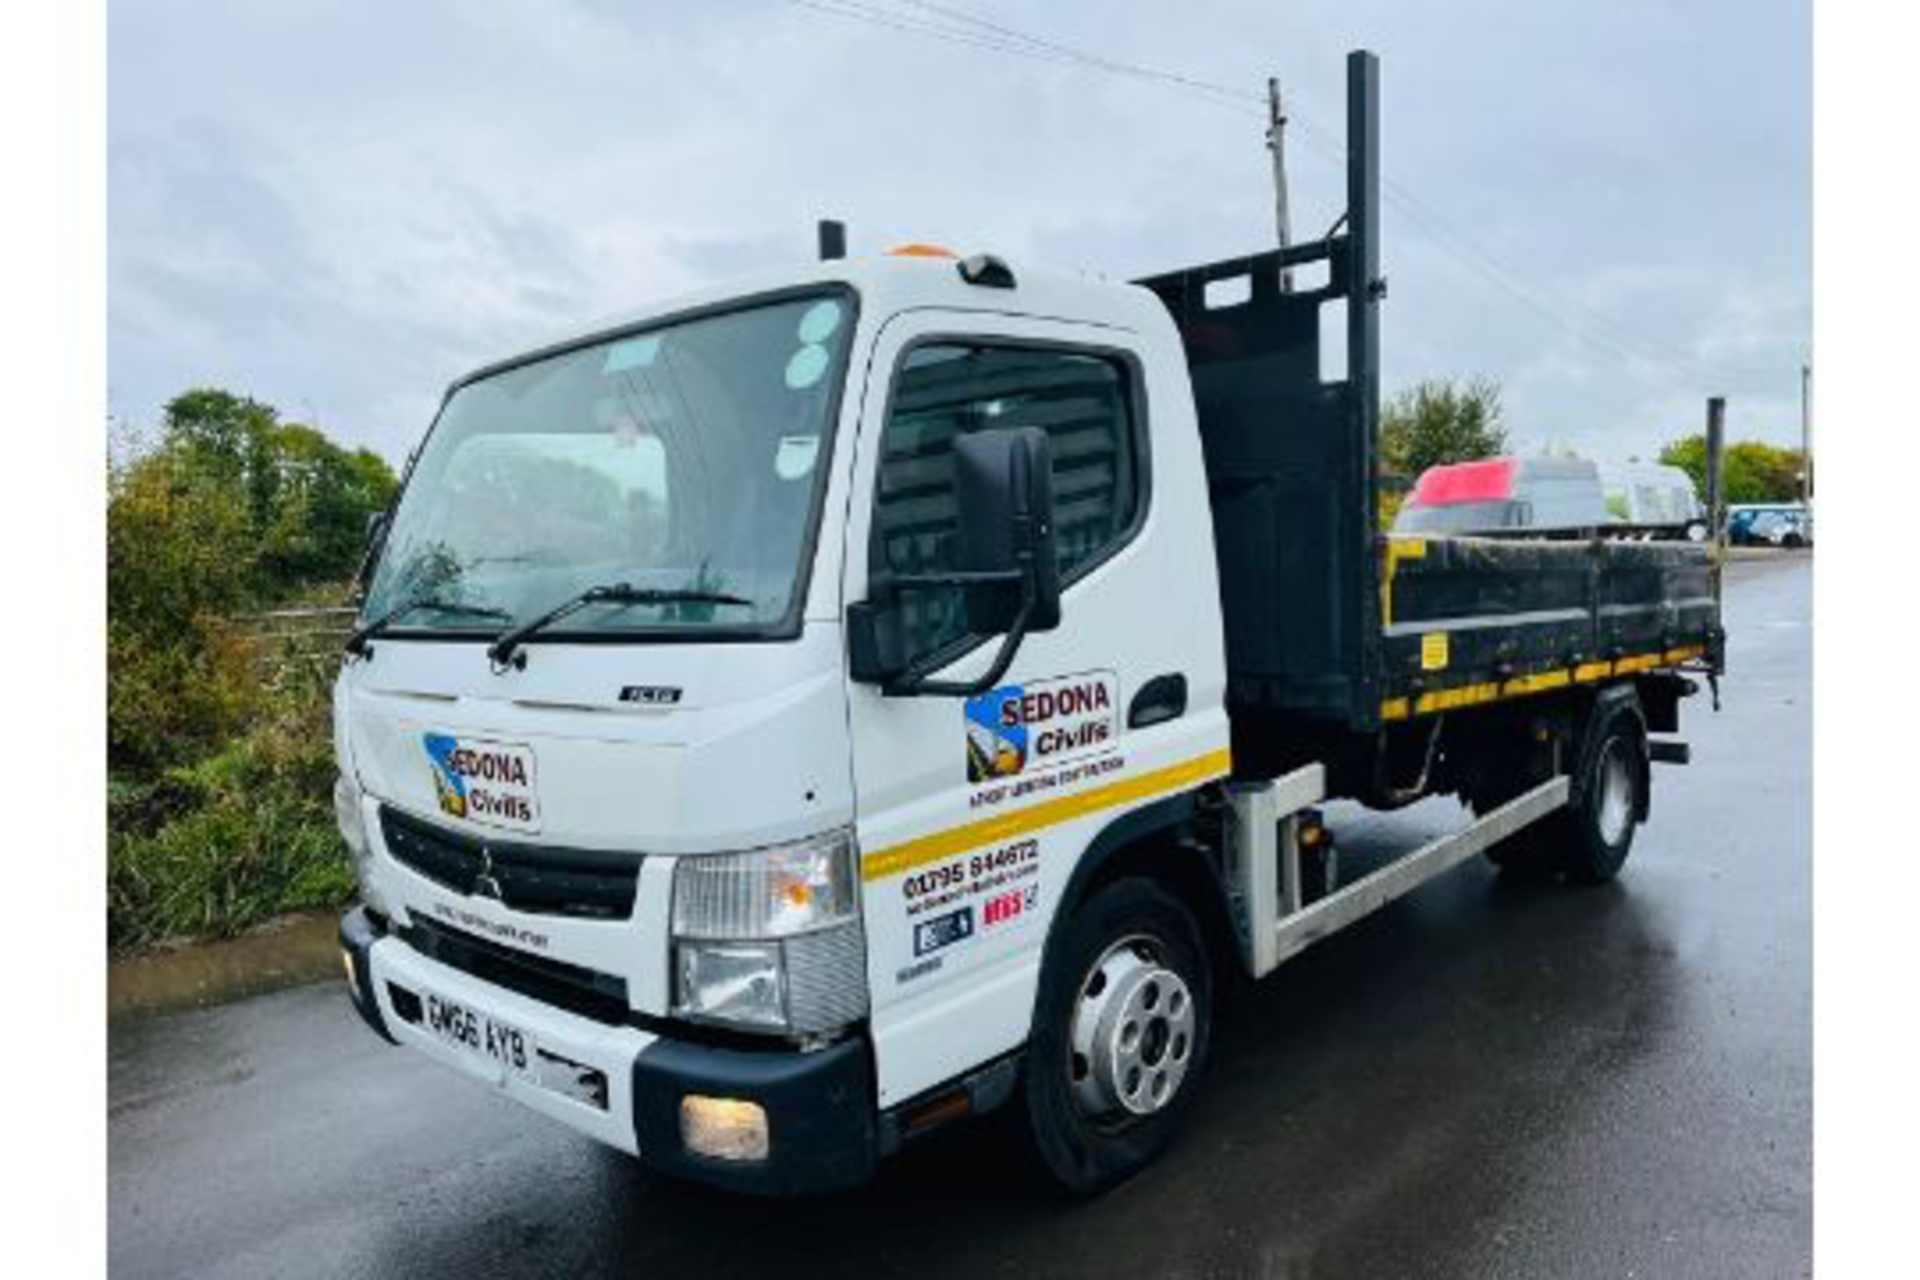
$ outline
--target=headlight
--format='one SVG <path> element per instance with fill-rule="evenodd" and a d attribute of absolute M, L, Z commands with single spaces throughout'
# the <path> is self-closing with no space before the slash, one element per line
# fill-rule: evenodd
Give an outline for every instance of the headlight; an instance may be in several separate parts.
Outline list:
<path fill-rule="evenodd" d="M 684 1016 L 785 1030 L 787 1025 L 784 963 L 779 942 L 737 943 L 682 941 L 677 945 L 677 1012 Z"/>
<path fill-rule="evenodd" d="M 362 902 L 383 913 L 387 912 L 385 903 L 371 883 L 370 868 L 371 850 L 365 823 L 363 793 L 350 776 L 341 773 L 337 778 L 334 790 L 334 803 L 337 826 L 348 853 Z"/>
<path fill-rule="evenodd" d="M 675 867 L 673 903 L 674 934 L 680 938 L 755 939 L 791 936 L 853 918 L 855 910 L 851 833 L 842 830 L 800 841 L 737 854 L 697 855 L 681 858 Z"/>
<path fill-rule="evenodd" d="M 685 1017 L 795 1034 L 810 1034 L 840 1028 L 866 1013 L 865 957 L 854 868 L 855 852 L 850 830 L 843 830 L 746 853 L 684 856 L 675 865 L 673 891 L 675 1012 Z"/>

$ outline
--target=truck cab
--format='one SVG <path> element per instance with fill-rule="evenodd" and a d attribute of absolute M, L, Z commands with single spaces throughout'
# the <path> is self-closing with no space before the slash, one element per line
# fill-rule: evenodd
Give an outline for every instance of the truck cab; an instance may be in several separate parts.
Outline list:
<path fill-rule="evenodd" d="M 1194 404 L 1176 326 L 1144 288 L 911 254 L 833 263 L 680 301 L 560 340 L 457 381 L 411 467 L 368 585 L 365 616 L 386 622 L 344 664 L 336 692 L 341 812 L 367 907 L 352 923 L 356 999 L 383 1031 L 617 1146 L 728 1181 L 801 1185 L 832 1174 L 788 1169 L 832 1149 L 851 1178 L 878 1144 L 877 1117 L 1014 1054 L 1026 1041 L 1048 925 L 1084 850 L 1103 830 L 1229 772 L 1223 643 Z M 969 629 L 969 599 L 992 587 L 938 579 L 968 569 L 953 441 L 980 432 L 1037 435 L 1050 458 L 1058 627 L 1030 631 L 1002 665 L 999 639 Z M 681 1100 L 696 1085 L 718 1099 L 785 1111 L 752 1142 L 774 1149 L 737 1163 L 687 1147 Z M 931 686 L 983 687 L 968 696 L 914 694 L 849 668 L 849 608 L 886 598 L 892 644 Z M 599 588 L 629 589 L 584 604 L 502 653 L 502 626 Z M 785 1148 L 780 1120 L 817 1127 L 841 1116 L 856 1132 Z M 777 1094 L 757 1095 L 735 1074 L 778 1077 Z"/>

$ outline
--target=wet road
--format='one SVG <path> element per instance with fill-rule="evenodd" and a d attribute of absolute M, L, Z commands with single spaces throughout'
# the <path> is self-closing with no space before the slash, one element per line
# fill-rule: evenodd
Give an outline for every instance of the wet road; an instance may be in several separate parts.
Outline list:
<path fill-rule="evenodd" d="M 985 1126 L 919 1145 L 861 1193 L 800 1203 L 748 1201 L 667 1182 L 416 1057 L 374 1042 L 332 984 L 112 1028 L 110 1056 L 110 1257 L 116 1277 L 838 1274 L 1272 1276 L 1790 1276 L 1808 1271 L 1811 1245 L 1810 561 L 1735 564 L 1727 603 L 1734 669 L 1719 716 L 1697 699 L 1685 714 L 1696 763 L 1656 775 L 1653 815 L 1619 884 L 1600 890 L 1506 886 L 1475 861 L 1302 956 L 1238 1001 L 1189 1124 L 1169 1159 L 1101 1201 L 1066 1207 L 1044 1197 L 1001 1132 Z M 1387 818 L 1338 812 L 1347 859 L 1404 846 L 1458 821 L 1451 803 L 1432 802 Z"/>

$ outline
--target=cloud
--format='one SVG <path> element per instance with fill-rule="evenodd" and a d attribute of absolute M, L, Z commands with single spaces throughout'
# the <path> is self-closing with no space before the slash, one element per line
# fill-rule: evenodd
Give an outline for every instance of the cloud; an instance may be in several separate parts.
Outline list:
<path fill-rule="evenodd" d="M 109 359 L 114 408 L 149 424 L 167 397 L 199 381 L 232 386 L 397 458 L 417 439 L 449 378 L 568 326 L 745 271 L 809 257 L 816 218 L 848 219 L 856 253 L 921 238 L 1122 278 L 1246 251 L 1271 239 L 1271 207 L 1257 98 L 1267 73 L 1281 73 L 1295 105 L 1294 222 L 1304 235 L 1338 216 L 1341 177 L 1325 143 L 1340 132 L 1342 51 L 1366 43 L 1384 57 L 1386 172 L 1406 202 L 1388 209 L 1385 357 L 1389 388 L 1425 376 L 1485 374 L 1504 380 L 1517 438 L 1640 454 L 1697 420 L 1706 393 L 1729 393 L 1737 427 L 1789 441 L 1810 325 L 1808 24 L 1805 3 L 1513 7 L 1481 0 L 1440 9 L 1367 0 L 1174 9 L 1135 0 L 1028 8 L 969 0 L 983 17 L 1123 58 L 1247 87 L 1246 102 L 946 42 L 773 1 L 694 6 L 590 0 L 429 1 L 377 8 L 333 0 L 274 5 L 113 0 L 110 39 Z M 1473 253 L 1427 226 L 1434 210 Z"/>

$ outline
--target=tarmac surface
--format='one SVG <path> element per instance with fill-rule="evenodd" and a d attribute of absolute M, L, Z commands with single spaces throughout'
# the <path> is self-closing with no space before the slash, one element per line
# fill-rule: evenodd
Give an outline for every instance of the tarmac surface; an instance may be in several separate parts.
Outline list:
<path fill-rule="evenodd" d="M 1811 1270 L 1811 557 L 1736 562 L 1727 573 L 1731 669 L 1719 715 L 1698 697 L 1682 713 L 1695 763 L 1656 772 L 1652 816 L 1619 883 L 1597 890 L 1508 884 L 1477 859 L 1303 955 L 1235 1002 L 1186 1128 L 1163 1162 L 1105 1198 L 1076 1206 L 1049 1197 L 1002 1126 L 984 1123 L 915 1145 L 863 1192 L 801 1201 L 755 1201 L 672 1183 L 421 1058 L 376 1042 L 332 983 L 114 1024 L 110 1032 L 110 1260 L 115 1277 L 884 1275 L 1157 1276 L 1793 1276 Z M 1457 825 L 1458 806 L 1433 800 L 1391 816 L 1333 809 L 1345 870 Z"/>

